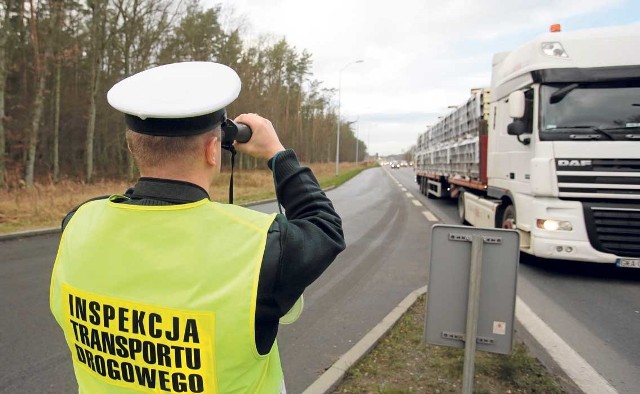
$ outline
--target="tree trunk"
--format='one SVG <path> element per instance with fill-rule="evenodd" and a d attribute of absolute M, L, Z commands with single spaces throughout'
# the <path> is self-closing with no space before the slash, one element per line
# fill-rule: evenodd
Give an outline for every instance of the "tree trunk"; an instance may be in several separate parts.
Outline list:
<path fill-rule="evenodd" d="M 9 12 L 11 4 L 9 0 L 5 6 L 5 14 L 0 31 L 0 187 L 4 187 L 6 184 L 6 142 L 4 122 L 6 118 L 5 109 L 5 90 L 7 74 L 6 70 L 7 56 L 6 43 L 7 43 L 9 27 Z"/>
<path fill-rule="evenodd" d="M 302 87 L 299 83 L 298 99 L 298 103 L 296 113 L 296 127 L 297 133 L 299 140 L 299 148 L 303 152 L 307 160 L 309 160 L 310 156 L 304 139 L 304 135 L 302 125 Z"/>
<path fill-rule="evenodd" d="M 40 124 L 42 116 L 44 104 L 44 95 L 46 84 L 46 75 L 44 72 L 40 72 L 37 90 L 34 98 L 32 119 L 31 124 L 31 131 L 29 136 L 28 153 L 28 158 L 25 176 L 25 183 L 28 187 L 32 187 L 34 183 L 34 175 L 35 161 Z"/>
<path fill-rule="evenodd" d="M 94 140 L 95 130 L 96 108 L 96 98 L 98 85 L 98 81 L 94 79 L 96 75 L 92 75 L 93 87 L 90 97 L 88 120 L 86 134 L 85 157 L 86 182 L 91 183 L 93 179 L 93 162 Z M 97 73 L 97 70 L 93 70 L 92 74 Z"/>
<path fill-rule="evenodd" d="M 125 77 L 131 76 L 131 45 L 132 47 L 130 34 L 128 30 L 124 31 L 128 34 L 125 35 L 124 52 L 124 73 Z M 135 170 L 136 166 L 132 155 L 128 148 L 128 144 L 125 137 L 125 144 L 127 148 L 127 178 L 129 182 L 133 182 L 135 179 Z M 127 130 L 126 127 L 124 128 L 125 136 Z M 137 6 L 133 9 L 137 11 Z M 123 14 L 123 18 L 125 17 Z"/>
<path fill-rule="evenodd" d="M 37 87 L 34 98 L 33 105 L 33 110 L 31 122 L 31 129 L 29 139 L 27 157 L 27 164 L 25 172 L 25 183 L 28 187 L 32 187 L 34 182 L 34 171 L 39 129 L 43 111 L 44 103 L 44 98 L 46 83 L 46 64 L 43 64 L 43 58 L 47 60 L 49 48 L 45 40 L 45 56 L 40 56 L 39 47 L 37 27 L 38 26 L 33 0 L 30 0 L 31 26 L 31 34 L 34 52 L 35 68 L 35 74 L 37 83 Z"/>
<path fill-rule="evenodd" d="M 97 95 L 99 90 L 100 74 L 102 69 L 104 40 L 104 29 L 105 19 L 104 10 L 105 4 L 100 4 L 103 2 L 95 2 L 92 17 L 92 52 L 91 79 L 89 89 L 90 90 L 88 119 L 86 133 L 85 158 L 85 172 L 86 182 L 90 183 L 93 181 L 94 159 L 94 142 L 97 106 Z"/>
<path fill-rule="evenodd" d="M 54 118 L 52 153 L 53 165 L 53 179 L 54 183 L 59 182 L 59 150 L 60 128 L 60 112 L 61 90 L 62 56 L 62 42 L 61 33 L 64 27 L 63 8 L 62 2 L 56 0 L 54 10 L 52 8 L 52 26 L 56 26 L 53 34 L 54 46 L 55 71 L 53 108 Z"/>
<path fill-rule="evenodd" d="M 59 182 L 59 145 L 60 123 L 60 102 L 61 80 L 61 61 L 59 58 L 56 65 L 55 88 L 55 97 L 54 120 L 54 129 L 53 152 L 53 179 L 55 183 Z"/>
<path fill-rule="evenodd" d="M 282 133 L 285 140 L 289 134 L 289 119 L 291 90 L 291 86 L 286 89 L 286 98 L 284 116 Z M 289 137 L 289 144 L 295 146 L 295 135 Z M 278 96 L 280 96 L 280 90 L 279 92 Z"/>

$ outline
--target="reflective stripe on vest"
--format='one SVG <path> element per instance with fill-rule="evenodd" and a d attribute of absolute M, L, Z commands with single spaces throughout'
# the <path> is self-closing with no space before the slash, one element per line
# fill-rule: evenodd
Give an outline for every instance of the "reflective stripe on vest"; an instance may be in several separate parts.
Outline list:
<path fill-rule="evenodd" d="M 150 392 L 219 393 L 278 393 L 283 382 L 277 343 L 266 356 L 259 355 L 255 346 L 255 315 L 258 281 L 268 230 L 275 217 L 236 206 L 219 204 L 204 200 L 189 204 L 166 206 L 142 206 L 116 203 L 109 200 L 92 201 L 82 206 L 74 215 L 63 233 L 52 275 L 49 306 L 63 330 L 72 355 L 75 373 L 81 393 L 131 393 Z"/>

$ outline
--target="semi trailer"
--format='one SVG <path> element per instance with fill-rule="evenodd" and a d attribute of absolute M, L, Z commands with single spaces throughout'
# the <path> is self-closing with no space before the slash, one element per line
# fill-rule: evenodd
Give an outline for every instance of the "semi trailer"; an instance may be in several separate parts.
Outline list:
<path fill-rule="evenodd" d="M 456 198 L 461 222 L 476 226 L 515 229 L 520 233 L 521 251 L 540 257 L 616 264 L 620 266 L 640 268 L 640 50 L 640 24 L 633 25 L 562 32 L 554 25 L 551 32 L 540 36 L 511 51 L 494 55 L 490 87 L 473 89 L 468 100 L 427 128 L 418 138 L 415 153 L 416 180 L 422 193 L 429 198 Z"/>

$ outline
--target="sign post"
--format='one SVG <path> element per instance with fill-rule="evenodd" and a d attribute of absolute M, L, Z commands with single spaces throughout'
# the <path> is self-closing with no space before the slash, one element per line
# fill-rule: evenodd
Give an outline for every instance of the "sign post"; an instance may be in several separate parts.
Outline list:
<path fill-rule="evenodd" d="M 463 376 L 463 394 L 472 394 L 473 390 L 473 381 L 475 362 L 476 336 L 480 295 L 480 289 L 482 262 L 483 237 L 479 235 L 473 235 L 469 282 L 469 294 L 467 306 L 465 345 L 465 350 Z"/>
<path fill-rule="evenodd" d="M 463 394 L 473 393 L 473 380 L 476 349 L 495 353 L 510 354 L 512 349 L 517 275 L 519 255 L 519 237 L 517 231 L 497 229 L 484 229 L 462 226 L 437 225 L 433 226 L 425 328 L 425 339 L 427 343 L 460 348 L 464 347 L 465 351 L 463 374 Z"/>

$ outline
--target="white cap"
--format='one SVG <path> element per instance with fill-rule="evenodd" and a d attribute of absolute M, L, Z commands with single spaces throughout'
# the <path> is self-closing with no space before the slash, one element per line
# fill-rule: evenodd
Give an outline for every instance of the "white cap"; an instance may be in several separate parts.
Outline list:
<path fill-rule="evenodd" d="M 225 114 L 224 108 L 238 97 L 241 89 L 241 81 L 236 72 L 227 66 L 211 62 L 182 62 L 155 67 L 131 76 L 115 84 L 106 95 L 110 105 L 124 114 L 128 127 L 134 131 L 146 134 L 172 136 L 197 134 L 210 130 L 221 122 Z"/>

